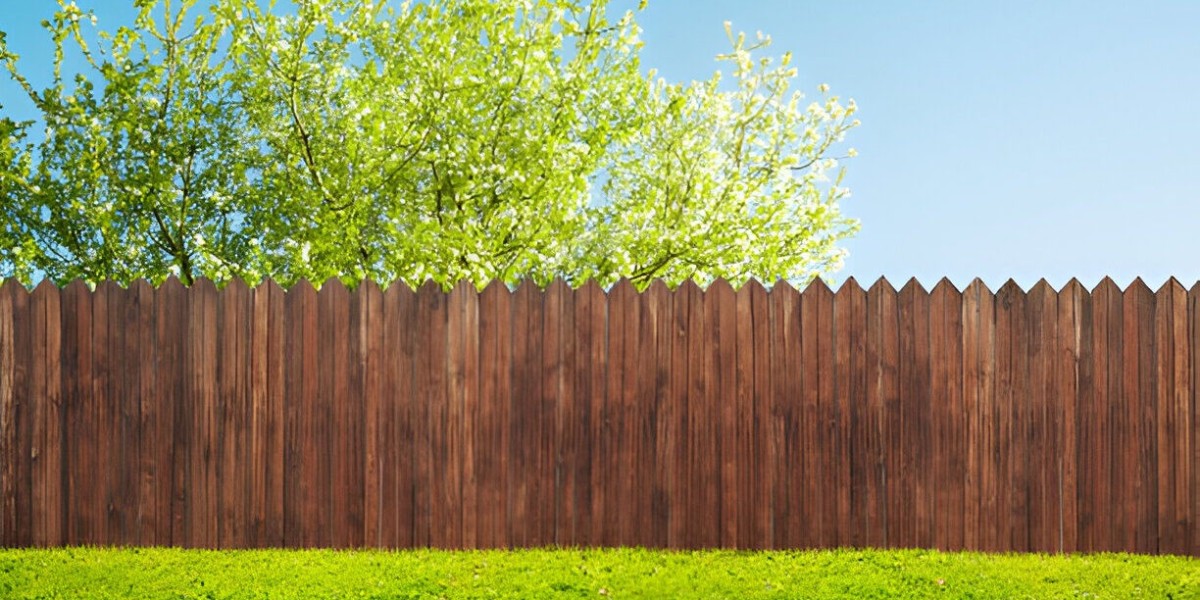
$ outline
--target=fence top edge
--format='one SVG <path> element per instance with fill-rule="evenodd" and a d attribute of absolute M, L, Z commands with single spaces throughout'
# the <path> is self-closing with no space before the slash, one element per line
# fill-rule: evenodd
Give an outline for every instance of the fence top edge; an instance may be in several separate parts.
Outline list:
<path fill-rule="evenodd" d="M 301 278 L 289 285 L 281 284 L 271 278 L 265 278 L 253 285 L 238 277 L 220 282 L 199 276 L 189 286 L 173 275 L 157 283 L 141 278 L 127 282 L 111 279 L 92 282 L 77 278 L 65 283 L 44 279 L 31 286 L 13 277 L 0 278 L 0 292 L 33 294 L 40 289 L 81 294 L 85 289 L 94 294 L 97 290 L 120 291 L 172 288 L 215 288 L 220 294 L 231 287 L 239 291 L 269 290 L 285 294 L 301 290 L 319 293 L 326 288 L 356 293 L 365 287 L 371 292 L 426 294 L 494 294 L 501 290 L 511 295 L 526 288 L 539 293 L 588 292 L 611 296 L 614 290 L 626 288 L 635 296 L 687 293 L 707 293 L 716 288 L 738 294 L 753 292 L 796 294 L 922 294 L 926 295 L 984 293 L 995 295 L 1021 295 L 1078 293 L 1159 294 L 1177 293 L 1200 294 L 1200 279 L 1189 287 L 1172 275 L 1154 289 L 1140 276 L 1134 278 L 1122 289 L 1111 276 L 1105 276 L 1090 288 L 1073 276 L 1057 289 L 1043 277 L 1027 289 L 1011 278 L 995 289 L 991 288 L 978 276 L 961 288 L 944 276 L 929 288 L 916 277 L 911 277 L 898 287 L 885 276 L 864 287 L 853 275 L 834 285 L 819 276 L 804 281 L 779 279 L 772 283 L 753 278 L 731 281 L 719 277 L 706 284 L 689 279 L 674 285 L 658 278 L 641 287 L 628 278 L 621 278 L 606 287 L 592 278 L 574 285 L 559 276 L 545 283 L 526 278 L 513 283 L 495 279 L 482 286 L 467 280 L 460 280 L 451 285 L 442 285 L 430 279 L 416 285 L 406 281 L 381 282 L 371 279 L 353 281 L 332 277 L 320 283 Z"/>

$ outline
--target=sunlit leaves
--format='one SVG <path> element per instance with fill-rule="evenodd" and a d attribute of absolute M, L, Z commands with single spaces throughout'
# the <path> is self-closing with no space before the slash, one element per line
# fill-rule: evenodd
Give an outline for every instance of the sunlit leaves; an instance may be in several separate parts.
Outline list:
<path fill-rule="evenodd" d="M 212 5 L 142 0 L 136 26 L 100 34 L 102 49 L 87 48 L 82 30 L 91 14 L 65 2 L 47 27 L 60 52 L 81 51 L 93 68 L 64 82 L 56 61 L 54 85 L 34 91 L 0 40 L 0 57 L 42 113 L 47 135 L 34 144 L 21 123 L 0 130 L 0 190 L 7 196 L 0 274 L 43 272 L 55 279 L 195 277 L 324 281 L 330 277 L 439 282 L 566 278 L 574 284 L 593 277 L 605 285 L 624 275 L 640 286 L 655 278 L 803 279 L 839 267 L 837 241 L 854 232 L 856 223 L 840 214 L 840 172 L 830 152 L 852 126 L 855 106 L 830 95 L 808 104 L 789 87 L 796 74 L 789 57 L 760 57 L 769 39 L 749 43 L 730 29 L 729 76 L 686 85 L 670 84 L 643 70 L 635 14 L 609 15 L 606 0 L 435 0 L 407 3 L 354 0 L 305 0 L 289 13 L 253 0 L 215 0 Z"/>

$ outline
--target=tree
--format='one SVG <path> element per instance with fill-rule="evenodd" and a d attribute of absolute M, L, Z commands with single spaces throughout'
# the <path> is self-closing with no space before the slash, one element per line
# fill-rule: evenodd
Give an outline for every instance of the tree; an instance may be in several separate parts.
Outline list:
<path fill-rule="evenodd" d="M 454 283 L 563 277 L 573 283 L 629 277 L 640 287 L 655 279 L 801 280 L 838 269 L 843 252 L 835 244 L 858 229 L 838 208 L 847 193 L 832 149 L 857 122 L 853 100 L 844 105 L 822 85 L 822 101 L 807 104 L 789 87 L 797 74 L 788 57 L 758 57 L 771 40 L 730 34 L 731 80 L 671 84 L 641 69 L 635 13 L 609 18 L 606 0 L 432 0 L 415 4 L 360 0 L 304 0 L 290 13 L 250 0 L 215 0 L 201 8 L 192 0 L 136 0 L 140 12 L 133 27 L 98 33 L 98 42 L 88 45 L 95 16 L 61 0 L 59 12 L 44 24 L 56 46 L 52 84 L 38 91 L 0 37 L 0 58 L 43 116 L 47 135 L 31 143 L 30 123 L 0 122 L 0 191 L 4 196 L 0 272 L 28 279 L 36 271 L 59 281 L 179 277 L 242 278 L 252 283 L 269 276 L 285 284 L 300 278 Z M 67 80 L 61 68 L 67 52 L 77 52 L 89 67 Z"/>

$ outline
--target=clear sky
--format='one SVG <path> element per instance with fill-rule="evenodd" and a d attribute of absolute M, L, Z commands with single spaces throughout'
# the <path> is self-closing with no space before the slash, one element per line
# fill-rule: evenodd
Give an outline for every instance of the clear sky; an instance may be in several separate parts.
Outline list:
<path fill-rule="evenodd" d="M 793 51 L 803 90 L 814 93 L 817 83 L 829 82 L 834 93 L 857 100 L 863 125 L 847 138 L 860 156 L 848 162 L 847 184 L 854 192 L 842 209 L 863 222 L 860 234 L 845 245 L 851 253 L 838 280 L 853 276 L 866 285 L 883 275 L 898 286 L 914 275 L 929 288 L 945 275 L 961 288 L 977 276 L 994 289 L 1011 277 L 1027 289 L 1042 277 L 1058 288 L 1073 276 L 1090 288 L 1107 274 L 1123 287 L 1139 275 L 1154 289 L 1172 275 L 1190 287 L 1200 275 L 1200 1 L 966 1 L 651 0 L 639 20 L 644 30 L 643 64 L 671 80 L 707 78 L 717 66 L 712 57 L 728 48 L 722 24 L 727 19 L 738 30 L 771 34 L 774 53 Z M 1 0 L 0 29 L 8 31 L 10 46 L 32 60 L 49 52 L 36 22 L 51 12 L 54 2 Z M 79 5 L 121 18 L 113 8 L 132 3 L 126 0 L 80 0 Z M 0 82 L 0 103 L 17 108 L 11 84 Z M 636 6 L 638 0 L 613 0 L 616 9 Z"/>

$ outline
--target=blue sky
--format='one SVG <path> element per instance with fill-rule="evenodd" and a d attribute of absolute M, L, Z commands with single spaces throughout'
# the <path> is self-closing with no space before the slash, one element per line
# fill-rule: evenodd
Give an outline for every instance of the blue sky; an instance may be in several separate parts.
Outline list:
<path fill-rule="evenodd" d="M 860 156 L 848 162 L 847 183 L 854 193 L 842 210 L 862 221 L 862 231 L 845 245 L 851 253 L 838 280 L 851 276 L 866 284 L 882 275 L 899 285 L 914 275 L 929 288 L 945 275 L 961 288 L 977 276 L 994 289 L 1011 277 L 1026 289 L 1043 277 L 1057 288 L 1074 276 L 1090 288 L 1107 274 L 1123 287 L 1139 275 L 1154 289 L 1172 275 L 1189 287 L 1200 278 L 1200 83 L 1200 2 L 952 1 L 654 0 L 638 19 L 644 30 L 643 64 L 671 80 L 707 78 L 718 65 L 712 58 L 729 47 L 721 23 L 731 20 L 735 29 L 772 35 L 774 53 L 793 51 L 803 91 L 814 92 L 817 83 L 830 83 L 834 93 L 857 100 L 863 125 L 847 138 Z M 53 1 L 6 2 L 0 20 L 12 48 L 33 62 L 50 51 L 36 23 L 52 11 Z M 113 10 L 126 0 L 80 1 L 81 7 L 96 6 L 110 28 L 130 10 Z M 10 111 L 21 108 L 11 84 L 0 82 L 0 102 Z M 612 0 L 615 9 L 637 6 L 637 0 Z"/>

